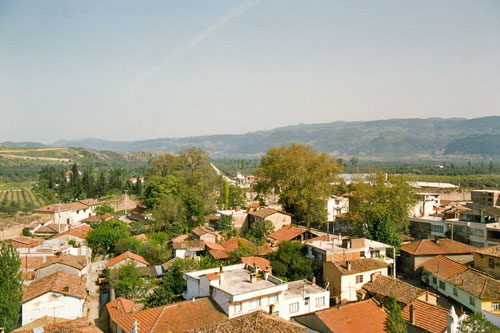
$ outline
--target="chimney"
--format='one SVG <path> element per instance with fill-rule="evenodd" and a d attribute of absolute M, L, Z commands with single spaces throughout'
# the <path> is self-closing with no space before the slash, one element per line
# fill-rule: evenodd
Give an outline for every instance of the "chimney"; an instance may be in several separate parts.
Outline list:
<path fill-rule="evenodd" d="M 412 303 L 410 306 L 410 322 L 413 326 L 415 323 L 415 319 L 414 306 Z"/>
<path fill-rule="evenodd" d="M 119 310 L 121 309 L 121 302 L 119 301 L 117 301 L 117 304 L 116 309 Z"/>
<path fill-rule="evenodd" d="M 265 270 L 263 272 L 263 276 L 264 280 L 268 280 L 269 275 L 269 271 Z"/>
<path fill-rule="evenodd" d="M 426 292 L 425 299 L 427 303 L 429 300 L 429 287 L 427 287 Z"/>
<path fill-rule="evenodd" d="M 195 297 L 193 295 L 192 299 L 192 302 L 195 302 Z"/>
<path fill-rule="evenodd" d="M 440 243 L 440 238 L 437 236 L 435 236 L 435 243 L 439 245 Z"/>
<path fill-rule="evenodd" d="M 256 282 L 257 278 L 255 273 L 251 273 L 250 276 L 250 283 L 252 283 L 252 284 Z"/>
<path fill-rule="evenodd" d="M 346 266 L 348 271 L 352 270 L 351 269 L 351 262 L 348 260 L 346 260 Z"/>
<path fill-rule="evenodd" d="M 342 241 L 342 237 L 341 234 L 338 234 L 338 240 L 341 241 Z"/>
<path fill-rule="evenodd" d="M 314 275 L 312 278 L 312 284 L 315 285 L 316 285 L 316 279 Z"/>
<path fill-rule="evenodd" d="M 269 315 L 272 315 L 273 313 L 274 308 L 274 304 L 270 304 L 272 305 L 269 305 Z"/>

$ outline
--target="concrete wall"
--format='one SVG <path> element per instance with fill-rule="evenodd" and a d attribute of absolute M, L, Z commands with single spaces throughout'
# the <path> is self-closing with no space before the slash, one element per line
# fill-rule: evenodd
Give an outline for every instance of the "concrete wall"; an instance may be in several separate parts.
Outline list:
<path fill-rule="evenodd" d="M 487 255 L 481 255 L 475 252 L 473 256 L 474 260 L 474 268 L 478 269 L 491 275 L 496 279 L 500 279 L 500 258 Z M 492 269 L 489 265 L 489 261 L 491 258 L 494 262 L 493 268 Z"/>
<path fill-rule="evenodd" d="M 80 299 L 75 297 L 62 295 L 62 294 L 51 292 L 47 293 L 27 302 L 22 305 L 22 324 L 23 326 L 45 316 L 54 316 L 58 318 L 75 319 L 83 316 L 83 309 L 84 299 Z"/>
<path fill-rule="evenodd" d="M 56 263 L 49 266 L 36 270 L 36 279 L 40 279 L 41 278 L 60 271 L 64 271 L 64 272 L 78 276 L 80 276 L 88 274 L 88 266 L 86 266 L 83 270 L 79 270 L 75 268 L 65 265 L 58 263 Z"/>
<path fill-rule="evenodd" d="M 425 281 L 423 275 L 422 279 L 426 282 L 432 287 L 439 291 L 442 294 L 454 300 L 470 310 L 477 312 L 481 312 L 482 309 L 481 300 L 475 297 L 475 304 L 474 306 L 470 304 L 469 299 L 471 295 L 440 278 L 432 274 L 429 274 L 429 280 Z M 439 287 L 439 281 L 444 281 L 445 285 L 445 290 Z M 458 289 L 457 290 L 457 296 L 454 295 L 454 288 Z M 436 283 L 433 282 L 433 277 L 436 277 Z"/>
<path fill-rule="evenodd" d="M 307 306 L 305 301 L 302 297 L 298 297 L 290 299 L 286 299 L 283 303 L 282 309 L 280 312 L 280 317 L 289 320 L 291 316 L 296 316 L 305 314 L 325 309 L 329 307 L 329 302 L 330 292 L 326 290 L 325 292 L 309 295 L 309 303 Z M 299 302 L 299 312 L 290 313 L 290 304 Z M 316 306 L 316 300 L 321 298 L 325 299 L 323 305 Z"/>

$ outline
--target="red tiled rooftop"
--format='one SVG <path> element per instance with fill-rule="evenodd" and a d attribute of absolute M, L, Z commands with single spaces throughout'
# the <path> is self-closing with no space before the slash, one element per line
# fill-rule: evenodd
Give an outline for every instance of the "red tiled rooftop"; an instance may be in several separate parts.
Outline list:
<path fill-rule="evenodd" d="M 306 232 L 306 229 L 299 228 L 288 225 L 268 235 L 268 237 L 279 241 L 289 241 Z"/>
<path fill-rule="evenodd" d="M 426 261 L 422 266 L 426 270 L 443 279 L 447 279 L 451 277 L 468 269 L 468 267 L 444 256 L 439 255 Z"/>
<path fill-rule="evenodd" d="M 249 243 L 247 240 L 239 237 L 232 237 L 232 238 L 220 244 L 223 248 L 225 248 L 227 252 L 232 252 L 237 249 L 239 248 L 239 243 L 240 241 L 248 245 Z"/>
<path fill-rule="evenodd" d="M 411 305 L 413 305 L 414 313 L 414 326 L 421 328 L 428 332 L 437 333 L 441 333 L 445 331 L 447 327 L 447 315 L 450 310 L 418 300 L 415 300 Z M 410 305 L 407 305 L 402 311 L 402 315 L 405 321 L 410 322 Z"/>
<path fill-rule="evenodd" d="M 110 268 L 124 260 L 129 259 L 131 259 L 137 261 L 146 265 L 150 264 L 141 256 L 133 253 L 129 251 L 126 252 L 108 261 L 107 266 L 109 268 Z"/>
<path fill-rule="evenodd" d="M 379 307 L 372 299 L 364 301 L 329 308 L 315 313 L 315 314 L 332 332 L 353 333 L 363 333 L 384 332 L 384 324 L 387 316 L 386 312 Z"/>
<path fill-rule="evenodd" d="M 199 298 L 194 301 L 190 300 L 171 304 L 124 315 L 118 317 L 114 320 L 124 331 L 129 332 L 133 329 L 135 319 L 139 323 L 141 333 L 166 332 L 180 332 L 208 325 L 225 320 L 228 317 L 220 310 L 216 304 L 208 298 Z"/>
<path fill-rule="evenodd" d="M 434 240 L 428 239 L 424 239 L 405 244 L 401 246 L 401 251 L 403 251 L 415 255 L 428 255 L 451 254 L 463 254 L 476 252 L 477 248 L 471 246 L 454 240 L 448 239 L 441 239 L 437 242 Z"/>
<path fill-rule="evenodd" d="M 110 316 L 112 319 L 122 315 L 130 313 L 138 310 L 134 302 L 130 300 L 120 297 L 119 297 L 114 300 L 106 304 L 106 307 Z"/>
<path fill-rule="evenodd" d="M 28 286 L 23 288 L 24 293 L 22 302 L 23 304 L 50 291 L 83 299 L 86 297 L 86 286 L 82 278 L 75 275 L 60 271 L 34 281 Z"/>
<path fill-rule="evenodd" d="M 241 257 L 242 264 L 243 263 L 245 263 L 255 267 L 259 267 L 260 270 L 265 270 L 268 268 L 266 267 L 271 267 L 271 264 L 269 260 L 263 258 L 257 257 Z"/>

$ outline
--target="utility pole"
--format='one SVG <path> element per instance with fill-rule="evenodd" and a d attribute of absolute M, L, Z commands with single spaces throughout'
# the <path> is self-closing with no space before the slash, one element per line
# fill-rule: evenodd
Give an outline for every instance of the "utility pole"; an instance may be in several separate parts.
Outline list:
<path fill-rule="evenodd" d="M 393 248 L 393 276 L 395 280 L 396 277 L 396 251 L 394 246 Z"/>
<path fill-rule="evenodd" d="M 124 191 L 125 194 L 124 195 L 125 214 L 125 216 L 128 217 L 127 210 L 127 194 L 128 190 L 126 188 Z"/>

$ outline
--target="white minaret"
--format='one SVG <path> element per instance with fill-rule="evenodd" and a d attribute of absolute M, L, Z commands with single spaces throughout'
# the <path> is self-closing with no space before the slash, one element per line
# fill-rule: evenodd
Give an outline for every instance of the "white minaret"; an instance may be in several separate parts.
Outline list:
<path fill-rule="evenodd" d="M 457 333 L 459 324 L 459 319 L 455 311 L 453 305 L 447 315 L 447 319 L 448 323 L 446 332 L 449 333 Z"/>

